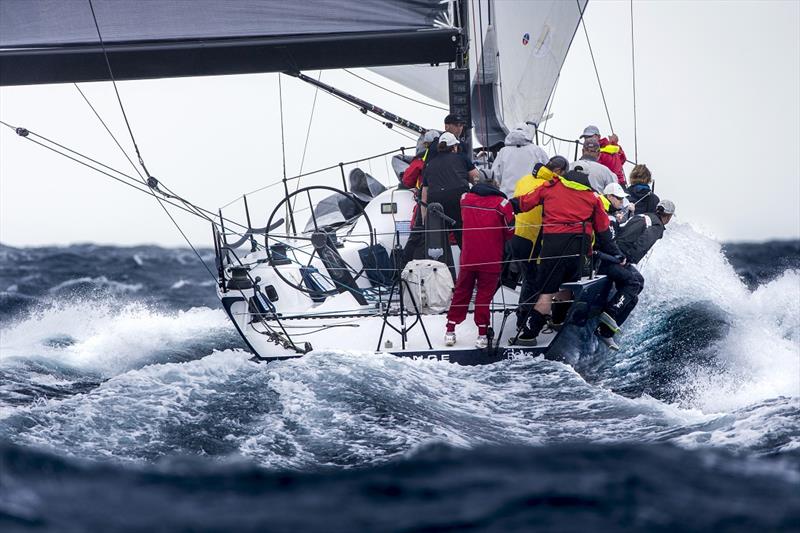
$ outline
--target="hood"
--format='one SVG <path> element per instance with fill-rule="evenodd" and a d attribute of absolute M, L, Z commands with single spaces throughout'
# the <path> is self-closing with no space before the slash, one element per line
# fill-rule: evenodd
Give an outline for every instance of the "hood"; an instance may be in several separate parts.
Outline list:
<path fill-rule="evenodd" d="M 470 192 L 480 196 L 499 196 L 507 199 L 506 195 L 497 188 L 487 183 L 483 182 L 479 182 L 473 186 Z"/>
<path fill-rule="evenodd" d="M 532 139 L 529 132 L 526 130 L 516 129 L 510 131 L 507 135 L 504 142 L 505 146 L 522 146 L 527 145 L 532 143 Z"/>
<path fill-rule="evenodd" d="M 649 184 L 634 184 L 629 186 L 628 190 L 629 194 L 637 198 L 639 198 L 644 196 L 651 192 L 651 188 L 650 188 Z"/>

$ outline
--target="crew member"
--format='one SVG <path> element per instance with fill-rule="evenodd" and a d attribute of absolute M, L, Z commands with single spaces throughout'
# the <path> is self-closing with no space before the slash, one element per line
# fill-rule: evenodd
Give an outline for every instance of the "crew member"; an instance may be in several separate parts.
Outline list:
<path fill-rule="evenodd" d="M 460 248 L 462 243 L 461 229 L 462 225 L 460 199 L 463 194 L 469 191 L 470 185 L 477 179 L 478 173 L 473 164 L 459 152 L 459 141 L 451 132 L 445 132 L 438 138 L 438 155 L 434 158 L 428 160 L 423 171 L 422 195 L 423 209 L 423 219 L 426 215 L 425 205 L 429 203 L 441 203 L 445 215 L 456 221 L 452 229 L 457 244 Z"/>
<path fill-rule="evenodd" d="M 511 238 L 513 232 L 510 226 L 514 220 L 514 214 L 510 203 L 497 187 L 497 183 L 492 180 L 478 182 L 469 193 L 464 194 L 461 200 L 461 206 L 463 221 L 463 245 L 460 258 L 460 268 L 451 305 L 447 317 L 445 344 L 450 347 L 456 343 L 455 326 L 465 320 L 473 291 L 477 285 L 474 310 L 474 319 L 478 329 L 478 333 L 475 344 L 476 348 L 486 348 L 488 344 L 488 329 L 490 321 L 490 303 L 497 288 L 501 273 L 504 247 L 506 241 Z"/>
<path fill-rule="evenodd" d="M 465 154 L 465 146 L 460 140 L 467 122 L 461 116 L 454 114 L 448 114 L 444 120 L 444 131 L 453 135 L 459 140 L 460 152 L 471 162 L 470 154 Z M 438 154 L 438 148 L 440 141 L 438 137 L 433 139 L 427 160 L 430 161 L 434 159 Z"/>
<path fill-rule="evenodd" d="M 527 125 L 522 124 L 509 132 L 505 139 L 504 146 L 498 153 L 492 166 L 494 176 L 500 186 L 500 190 L 508 196 L 513 195 L 517 183 L 523 176 L 530 175 L 531 171 L 537 163 L 544 164 L 548 163 L 549 159 L 546 153 L 532 142 L 531 130 Z"/>
<path fill-rule="evenodd" d="M 632 170 L 629 177 L 631 185 L 628 190 L 630 197 L 630 201 L 635 205 L 636 213 L 640 214 L 647 213 L 655 213 L 660 200 L 652 189 L 652 178 L 651 173 L 646 165 L 641 164 L 635 166 Z"/>
<path fill-rule="evenodd" d="M 434 140 L 439 138 L 441 132 L 430 130 L 421 136 L 417 149 L 417 153 L 403 173 L 401 177 L 403 185 L 414 191 L 415 199 L 421 200 L 422 172 L 430 151 L 430 147 Z M 410 260 L 422 258 L 417 256 L 423 248 L 425 239 L 424 224 L 420 207 L 417 200 L 412 215 L 412 222 L 411 233 L 403 251 L 401 270 Z"/>
<path fill-rule="evenodd" d="M 579 278 L 584 268 L 584 259 L 590 252 L 593 232 L 600 250 L 613 257 L 621 257 L 621 253 L 609 231 L 609 220 L 599 196 L 593 191 L 587 173 L 571 170 L 563 176 L 521 197 L 512 199 L 516 212 L 527 212 L 539 205 L 543 205 L 543 217 L 541 262 L 538 267 L 535 287 L 539 294 L 526 326 L 517 334 L 516 343 L 532 345 L 536 343 L 536 338 L 544 326 L 551 311 L 553 296 L 558 293 L 561 284 Z"/>
<path fill-rule="evenodd" d="M 535 294 L 536 268 L 536 263 L 541 247 L 542 207 L 537 206 L 529 211 L 517 214 L 515 222 L 515 233 L 511 241 L 512 256 L 521 268 L 523 279 L 521 284 L 517 314 L 517 323 L 519 328 L 524 326 L 529 316 Z M 550 159 L 546 165 L 541 165 L 535 174 L 528 174 L 517 182 L 513 197 L 520 197 L 530 193 L 562 175 L 567 171 L 569 164 L 566 158 L 557 155 Z"/>
<path fill-rule="evenodd" d="M 603 195 L 608 203 L 607 210 L 611 223 L 612 231 L 615 231 L 618 225 L 623 223 L 628 220 L 633 211 L 627 208 L 631 205 L 627 200 L 628 194 L 619 183 L 611 183 L 604 188 Z"/>
<path fill-rule="evenodd" d="M 624 151 L 618 143 L 618 136 L 612 133 L 608 138 L 599 138 L 600 150 L 598 162 L 611 170 L 615 175 L 619 184 L 624 187 L 626 186 L 626 181 L 623 167 L 627 159 Z"/>
<path fill-rule="evenodd" d="M 675 213 L 675 204 L 668 200 L 661 200 L 658 205 L 655 212 L 636 215 L 618 229 L 616 241 L 624 256 L 624 261 L 620 261 L 616 258 L 606 257 L 600 254 L 602 260 L 598 272 L 606 275 L 614 282 L 616 293 L 606 306 L 600 317 L 600 323 L 596 331 L 599 338 L 612 350 L 620 349 L 613 338 L 637 304 L 639 294 L 643 288 L 644 279 L 635 266 L 649 251 L 656 242 L 662 238 L 665 228 Z"/>
<path fill-rule="evenodd" d="M 617 182 L 617 177 L 605 166 L 598 162 L 600 146 L 598 141 L 592 136 L 584 140 L 582 155 L 580 159 L 571 163 L 570 170 L 578 170 L 588 174 L 591 187 L 599 194 L 603 194 L 603 190 L 608 184 Z"/>

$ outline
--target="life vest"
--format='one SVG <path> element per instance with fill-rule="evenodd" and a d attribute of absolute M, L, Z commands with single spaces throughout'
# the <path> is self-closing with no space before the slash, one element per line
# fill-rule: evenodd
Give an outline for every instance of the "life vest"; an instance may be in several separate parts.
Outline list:
<path fill-rule="evenodd" d="M 516 215 L 515 228 L 515 235 L 526 239 L 535 244 L 541 231 L 542 217 L 542 207 L 538 206 L 530 211 L 519 213 Z M 523 177 L 516 184 L 514 192 L 514 197 L 519 197 L 529 193 L 541 186 L 549 182 L 557 176 L 552 171 L 545 166 L 541 166 L 535 178 L 531 173 Z"/>
<path fill-rule="evenodd" d="M 611 154 L 615 154 L 619 153 L 620 149 L 621 148 L 617 145 L 616 145 L 609 144 L 599 149 L 601 153 L 604 153 Z"/>

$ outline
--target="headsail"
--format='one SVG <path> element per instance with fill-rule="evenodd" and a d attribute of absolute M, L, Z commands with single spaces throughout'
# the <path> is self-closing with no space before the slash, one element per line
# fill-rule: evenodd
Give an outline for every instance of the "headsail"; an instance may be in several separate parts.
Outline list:
<path fill-rule="evenodd" d="M 481 0 L 470 4 L 470 28 L 475 29 L 470 50 L 470 67 L 473 73 L 472 113 L 476 136 L 480 143 L 488 146 L 502 140 L 509 127 L 522 122 L 540 122 L 553 89 L 588 1 L 541 0 L 533 2 L 526 0 Z M 430 67 L 418 66 L 376 67 L 375 72 L 441 103 L 447 103 L 447 94 L 443 89 L 447 83 L 446 66 Z"/>
<path fill-rule="evenodd" d="M 135 0 L 95 0 L 82 2 L 57 0 L 3 0 L 0 4 L 0 84 L 5 85 L 101 80 L 109 77 L 91 10 L 93 6 L 116 79 L 131 79 L 245 73 L 447 61 L 455 56 L 457 30 L 448 23 L 448 6 L 437 0 L 394 0 L 388 13 L 385 0 L 362 0 L 345 3 L 335 0 L 319 0 L 312 2 L 265 2 L 261 0 L 162 0 L 143 4 Z"/>

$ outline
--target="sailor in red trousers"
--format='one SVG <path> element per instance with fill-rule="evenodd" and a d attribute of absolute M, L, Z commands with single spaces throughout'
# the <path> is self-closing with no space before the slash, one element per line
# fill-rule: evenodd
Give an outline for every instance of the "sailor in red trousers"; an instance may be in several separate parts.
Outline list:
<path fill-rule="evenodd" d="M 475 344 L 476 348 L 486 348 L 488 344 L 487 332 L 490 321 L 489 305 L 497 288 L 501 273 L 505 242 L 512 237 L 514 214 L 510 203 L 494 181 L 481 181 L 472 187 L 471 191 L 463 195 L 461 201 L 461 210 L 463 222 L 463 242 L 460 259 L 460 268 L 451 305 L 447 317 L 445 340 L 447 347 L 456 344 L 455 326 L 465 320 L 474 288 L 477 284 L 477 293 L 475 298 L 474 315 L 475 322 L 478 327 L 478 334 Z"/>

